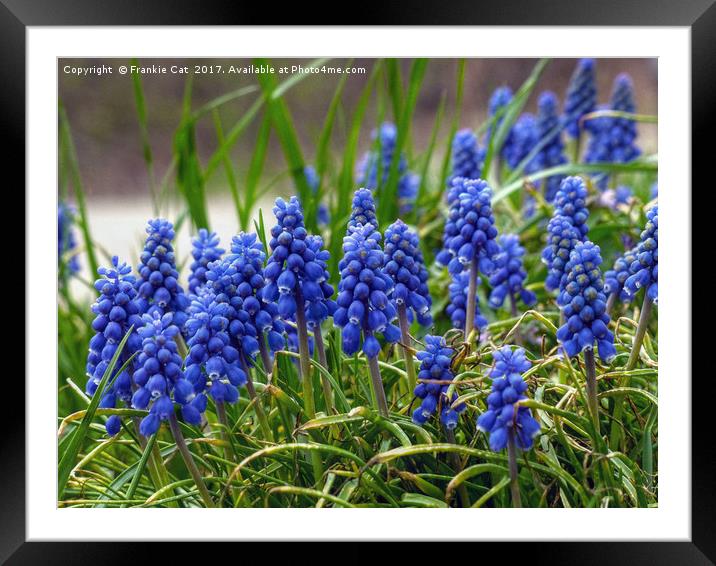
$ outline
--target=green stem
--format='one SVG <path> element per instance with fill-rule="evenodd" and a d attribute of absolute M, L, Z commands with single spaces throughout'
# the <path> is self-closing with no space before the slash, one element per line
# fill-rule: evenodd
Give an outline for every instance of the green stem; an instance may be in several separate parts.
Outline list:
<path fill-rule="evenodd" d="M 584 357 L 586 373 L 586 392 L 590 413 L 591 413 L 595 429 L 595 434 L 599 437 L 599 414 L 597 392 L 596 365 L 593 348 L 589 348 L 583 351 Z"/>
<path fill-rule="evenodd" d="M 273 367 L 266 343 L 266 338 L 263 336 L 259 336 L 259 349 L 262 361 L 267 378 L 268 379 L 272 372 Z"/>
<path fill-rule="evenodd" d="M 466 486 L 463 481 L 458 488 L 458 494 L 462 508 L 469 508 L 471 504 L 468 492 Z M 451 453 L 451 458 L 457 475 L 462 471 L 462 463 L 458 453 Z M 457 444 L 454 432 L 452 429 L 445 428 L 446 439 L 452 444 Z"/>
<path fill-rule="evenodd" d="M 327 371 L 328 369 L 327 358 L 321 329 L 318 325 L 313 327 L 314 340 L 319 362 Z M 334 406 L 333 401 L 333 396 L 330 382 L 321 374 L 321 380 L 326 408 L 326 413 L 330 415 L 333 411 Z"/>
<path fill-rule="evenodd" d="M 513 508 L 522 508 L 521 500 L 521 496 L 519 488 L 518 473 L 518 469 L 514 436 L 514 431 L 510 430 L 508 433 L 508 442 L 507 442 L 510 483 Z"/>
<path fill-rule="evenodd" d="M 206 507 L 211 508 L 216 507 L 188 448 L 175 415 L 172 413 L 169 418 L 169 425 L 177 446 L 181 454 L 187 468 L 190 473 Z"/>
<path fill-rule="evenodd" d="M 510 298 L 511 308 L 511 313 L 513 318 L 518 318 L 518 314 L 517 303 L 514 295 L 511 291 L 509 294 Z M 523 340 L 521 332 L 518 326 L 515 332 L 514 339 L 515 343 L 519 346 L 523 346 Z"/>
<path fill-rule="evenodd" d="M 617 293 L 616 292 L 612 292 L 609 296 L 607 300 L 605 311 L 608 314 L 610 314 L 615 302 L 616 302 Z"/>
<path fill-rule="evenodd" d="M 383 417 L 387 418 L 390 416 L 383 384 L 378 363 L 377 356 L 368 358 L 372 387 L 375 397 L 378 410 Z"/>
<path fill-rule="evenodd" d="M 221 434 L 222 438 L 226 444 L 225 451 L 225 458 L 233 463 L 236 463 L 236 459 L 232 443 L 231 444 L 230 432 L 231 428 L 229 426 L 225 405 L 223 401 L 216 401 L 217 416 L 221 427 Z"/>
<path fill-rule="evenodd" d="M 478 263 L 477 258 L 473 258 L 470 265 L 470 270 L 467 301 L 466 310 L 466 315 L 464 336 L 466 341 L 474 327 L 475 318 L 476 298 L 478 271 Z M 479 328 L 477 335 L 479 341 Z"/>
<path fill-rule="evenodd" d="M 402 348 L 404 356 L 409 390 L 409 394 L 412 395 L 416 387 L 417 383 L 416 373 L 413 356 L 410 351 L 411 345 L 411 340 L 407 315 L 407 311 L 404 301 L 397 306 L 400 329 L 401 331 Z"/>
<path fill-rule="evenodd" d="M 247 378 L 246 387 L 250 398 L 253 403 L 255 412 L 261 429 L 266 440 L 272 442 L 273 438 L 272 431 L 260 400 L 257 395 L 253 382 L 251 373 L 247 363 L 242 354 L 241 359 L 242 366 Z"/>

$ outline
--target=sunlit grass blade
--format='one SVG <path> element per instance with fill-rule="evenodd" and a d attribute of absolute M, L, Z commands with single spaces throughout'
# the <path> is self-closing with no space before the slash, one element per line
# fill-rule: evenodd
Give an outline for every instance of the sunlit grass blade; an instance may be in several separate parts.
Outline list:
<path fill-rule="evenodd" d="M 143 86 L 142 83 L 141 74 L 137 72 L 131 73 L 134 97 L 142 145 L 142 149 L 143 157 L 147 170 L 149 190 L 154 209 L 154 214 L 158 216 L 159 210 L 159 206 L 158 197 L 154 174 L 153 157 L 147 122 L 147 112 Z M 138 60 L 134 58 L 130 60 L 131 65 L 139 66 Z"/>

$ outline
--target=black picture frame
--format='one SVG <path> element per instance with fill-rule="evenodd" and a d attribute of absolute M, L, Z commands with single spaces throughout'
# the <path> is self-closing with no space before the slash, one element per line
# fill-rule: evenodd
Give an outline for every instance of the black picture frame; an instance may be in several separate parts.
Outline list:
<path fill-rule="evenodd" d="M 350 25 L 365 24 L 451 25 L 686 26 L 691 29 L 692 111 L 692 186 L 712 187 L 714 181 L 708 171 L 712 156 L 716 91 L 716 0 L 553 0 L 539 3 L 510 0 L 486 3 L 464 1 L 444 2 L 422 0 L 419 4 L 399 3 L 362 4 Z M 5 150 L 0 152 L 7 194 L 25 185 L 24 157 L 25 145 L 25 85 L 26 27 L 74 25 L 256 25 L 265 7 L 220 0 L 199 2 L 187 0 L 0 0 L 0 66 L 4 79 L 0 94 Z M 682 352 L 684 373 L 668 378 L 689 380 L 689 367 L 696 378 L 692 380 L 692 509 L 690 542 L 629 542 L 549 543 L 548 549 L 541 543 L 510 544 L 509 557 L 516 560 L 522 555 L 532 563 L 547 561 L 551 564 L 714 564 L 716 560 L 716 452 L 711 419 L 713 398 L 708 372 L 696 372 L 690 352 Z M 5 392 L 3 430 L 0 443 L 0 561 L 9 564 L 99 564 L 155 561 L 174 562 L 186 557 L 183 545 L 156 545 L 132 543 L 51 543 L 25 542 L 25 395 L 15 392 L 11 403 Z M 294 23 L 309 13 L 336 15 L 335 5 L 324 10 L 283 4 L 271 24 Z M 528 525 L 517 531 L 530 535 Z M 681 306 L 691 312 L 690 303 Z M 694 257 L 691 249 L 683 251 Z"/>

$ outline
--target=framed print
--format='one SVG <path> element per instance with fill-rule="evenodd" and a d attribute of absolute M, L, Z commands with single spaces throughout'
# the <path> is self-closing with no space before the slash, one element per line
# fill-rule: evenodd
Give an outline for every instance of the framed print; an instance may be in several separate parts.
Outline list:
<path fill-rule="evenodd" d="M 463 5 L 400 12 L 386 6 L 381 18 L 348 26 L 254 25 L 218 4 L 160 3 L 121 13 L 96 3 L 4 2 L 1 55 L 8 78 L 2 109 L 10 146 L 5 155 L 7 177 L 25 188 L 25 388 L 13 390 L 3 454 L 1 557 L 10 564 L 127 561 L 145 541 L 521 541 L 509 551 L 558 563 L 712 564 L 714 448 L 708 437 L 709 395 L 691 362 L 691 187 L 702 183 L 713 96 L 712 41 L 716 11 L 709 1 L 654 6 L 636 0 L 613 6 L 565 2 L 530 10 L 510 1 L 498 9 Z M 661 293 L 659 300 L 659 209 L 663 217 Z M 152 546 L 142 556 L 171 556 Z"/>

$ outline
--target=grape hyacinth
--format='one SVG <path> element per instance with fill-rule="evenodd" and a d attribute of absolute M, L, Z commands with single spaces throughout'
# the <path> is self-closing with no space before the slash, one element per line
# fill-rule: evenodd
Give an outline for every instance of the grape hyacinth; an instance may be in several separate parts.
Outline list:
<path fill-rule="evenodd" d="M 530 306 L 536 302 L 536 297 L 534 293 L 524 288 L 524 282 L 527 276 L 523 266 L 524 248 L 520 245 L 518 236 L 513 234 L 506 234 L 499 237 L 500 252 L 494 258 L 495 269 L 490 276 L 489 283 L 493 288 L 489 298 L 490 305 L 494 308 L 502 307 L 505 297 L 510 296 L 513 316 L 517 316 L 516 302 L 519 296 L 525 305 Z"/>
<path fill-rule="evenodd" d="M 316 195 L 320 184 L 320 178 L 315 169 L 311 166 L 306 166 L 304 169 L 304 173 L 309 187 L 314 195 Z M 330 214 L 327 206 L 323 203 L 319 203 L 317 214 L 318 226 L 323 227 L 328 226 L 330 222 Z"/>
<path fill-rule="evenodd" d="M 503 450 L 512 437 L 520 449 L 528 450 L 532 447 L 534 437 L 539 434 L 540 424 L 533 418 L 529 408 L 521 406 L 515 407 L 516 403 L 526 399 L 527 384 L 521 375 L 530 369 L 532 363 L 526 358 L 524 349 L 520 348 L 512 349 L 509 345 L 493 352 L 494 366 L 490 373 L 492 381 L 492 390 L 487 399 L 488 409 L 477 420 L 477 429 L 489 434 L 490 449 L 496 452 Z"/>
<path fill-rule="evenodd" d="M 372 139 L 378 141 L 378 151 L 369 151 L 363 158 L 359 166 L 358 177 L 358 184 L 373 191 L 388 181 L 393 156 L 395 152 L 398 134 L 395 124 L 386 122 L 372 133 Z M 420 182 L 419 177 L 407 170 L 407 159 L 401 154 L 398 160 L 398 179 L 397 196 L 399 203 L 399 210 L 401 214 L 409 213 L 413 208 Z"/>
<path fill-rule="evenodd" d="M 370 225 L 359 225 L 351 229 L 343 241 L 344 256 L 339 264 L 340 274 L 337 302 L 338 307 L 334 315 L 334 323 L 342 328 L 343 350 L 348 355 L 355 354 L 361 347 L 369 362 L 373 386 L 381 415 L 388 416 L 388 410 L 377 360 L 381 348 L 376 334 L 382 334 L 386 341 L 392 343 L 397 342 L 401 335 L 400 330 L 393 323 L 397 315 L 396 309 L 388 298 L 392 290 L 392 279 L 383 271 L 384 263 L 384 254 L 380 246 L 380 234 Z"/>
<path fill-rule="evenodd" d="M 360 188 L 355 191 L 352 203 L 352 208 L 351 215 L 348 222 L 348 234 L 351 228 L 360 225 L 371 225 L 377 232 L 378 228 L 378 223 L 376 215 L 376 205 L 371 190 L 364 188 Z"/>
<path fill-rule="evenodd" d="M 494 90 L 488 102 L 488 118 L 493 118 L 501 111 L 510 104 L 513 98 L 512 90 L 507 86 L 502 86 Z M 505 116 L 500 116 L 494 123 L 489 126 L 486 135 L 486 143 L 488 143 L 494 132 L 498 130 Z M 508 148 L 512 143 L 512 131 L 510 131 L 504 141 L 501 152 L 501 157 L 505 158 Z"/>
<path fill-rule="evenodd" d="M 66 268 L 69 274 L 76 274 L 79 270 L 79 263 L 77 255 L 73 252 L 77 245 L 73 228 L 74 222 L 74 211 L 72 207 L 62 202 L 58 202 L 58 263 L 61 264 L 63 259 L 67 254 L 71 254 L 66 264 Z"/>
<path fill-rule="evenodd" d="M 585 158 L 585 163 L 626 163 L 634 160 L 642 153 L 635 143 L 637 132 L 636 122 L 629 118 L 601 116 L 586 122 L 585 128 L 589 130 L 591 135 Z M 622 73 L 615 80 L 609 105 L 604 109 L 628 113 L 635 113 L 635 106 L 632 80 L 629 75 Z M 606 189 L 609 174 L 601 174 L 596 177 L 597 186 L 602 190 Z"/>
<path fill-rule="evenodd" d="M 566 322 L 558 329 L 557 335 L 568 357 L 573 357 L 586 350 L 592 350 L 596 340 L 600 358 L 608 364 L 616 354 L 613 335 L 608 328 L 610 318 L 606 311 L 606 299 L 600 266 L 602 262 L 599 246 L 588 241 L 577 243 L 565 268 L 566 278 L 558 298 L 558 303 L 561 308 Z"/>
<path fill-rule="evenodd" d="M 486 151 L 480 147 L 477 137 L 473 131 L 469 129 L 462 129 L 455 134 L 452 143 L 452 172 L 448 182 L 448 186 L 452 185 L 452 180 L 456 177 L 462 177 L 470 179 L 480 179 Z"/>
<path fill-rule="evenodd" d="M 192 256 L 194 260 L 190 267 L 189 286 L 189 290 L 192 294 L 196 293 L 198 287 L 206 283 L 206 273 L 209 263 L 219 260 L 224 253 L 224 249 L 219 247 L 219 238 L 216 234 L 201 227 L 196 237 L 192 239 Z"/>
<path fill-rule="evenodd" d="M 631 301 L 631 296 L 624 287 L 626 281 L 630 274 L 630 269 L 631 265 L 637 258 L 637 249 L 634 248 L 627 251 L 615 261 L 613 268 L 605 272 L 605 276 L 604 291 L 608 297 L 607 304 L 607 312 L 610 312 L 612 304 L 617 298 L 625 303 Z"/>
<path fill-rule="evenodd" d="M 428 335 L 424 337 L 426 349 L 417 353 L 417 357 L 420 362 L 418 378 L 420 382 L 414 389 L 414 396 L 422 400 L 420 406 L 415 409 L 412 415 L 413 422 L 422 426 L 440 407 L 440 420 L 447 430 L 452 430 L 457 427 L 459 414 L 466 409 L 466 405 L 461 403 L 454 407 L 452 405 L 459 396 L 454 392 L 449 400 L 447 394 L 449 383 L 435 383 L 440 381 L 445 382 L 450 382 L 455 378 L 450 367 L 454 350 L 447 346 L 445 339 L 441 336 Z"/>
<path fill-rule="evenodd" d="M 141 420 L 139 431 L 146 438 L 157 432 L 162 421 L 168 421 L 174 414 L 174 401 L 181 406 L 182 416 L 187 423 L 196 425 L 200 424 L 201 416 L 206 407 L 206 396 L 202 393 L 196 394 L 194 387 L 190 381 L 184 378 L 182 370 L 183 361 L 177 350 L 177 345 L 173 338 L 179 333 L 179 328 L 172 323 L 172 312 L 162 316 L 155 310 L 152 315 L 144 314 L 141 319 L 145 325 L 137 331 L 142 340 L 142 350 L 137 358 L 137 368 L 134 372 L 134 380 L 137 388 L 132 397 L 132 407 L 138 409 L 149 409 L 149 414 Z"/>
<path fill-rule="evenodd" d="M 451 281 L 448 287 L 449 297 L 449 302 L 446 311 L 451 320 L 453 328 L 465 329 L 467 302 L 467 296 L 470 276 L 468 271 L 463 271 L 458 274 L 451 277 Z M 479 305 L 479 300 L 476 294 L 475 301 L 475 308 L 473 322 L 473 328 L 478 330 L 487 326 L 488 322 L 486 318 L 482 316 Z M 479 277 L 476 286 L 479 287 L 480 283 Z"/>
<path fill-rule="evenodd" d="M 521 115 L 512 128 L 510 132 L 510 143 L 503 146 L 503 157 L 511 169 L 515 169 L 528 155 L 535 146 L 539 140 L 539 133 L 535 116 L 529 113 L 526 113 Z"/>
<path fill-rule="evenodd" d="M 140 256 L 140 264 L 138 268 L 139 276 L 136 283 L 138 298 L 143 313 L 151 313 L 156 309 L 161 315 L 170 312 L 174 313 L 173 321 L 181 330 L 187 318 L 185 311 L 189 303 L 188 299 L 178 283 L 178 275 L 172 241 L 175 234 L 173 225 L 165 219 L 158 218 L 149 220 L 146 228 L 147 236 L 143 252 Z"/>
<path fill-rule="evenodd" d="M 579 121 L 584 115 L 593 111 L 595 107 L 597 94 L 594 59 L 584 58 L 579 60 L 572 75 L 568 86 L 564 103 L 563 119 L 567 133 L 573 138 L 579 138 L 581 127 Z"/>
<path fill-rule="evenodd" d="M 555 196 L 554 202 L 555 210 L 554 215 L 568 218 L 575 227 L 580 232 L 580 239 L 584 240 L 588 232 L 588 227 L 586 223 L 589 216 L 589 211 L 586 205 L 588 193 L 584 180 L 580 177 L 576 176 L 571 176 L 563 179 Z"/>
<path fill-rule="evenodd" d="M 549 291 L 561 289 L 566 275 L 566 267 L 572 250 L 581 240 L 581 234 L 568 217 L 557 215 L 550 220 L 547 229 L 547 244 L 540 257 L 547 267 L 548 272 L 545 281 L 545 288 Z"/>
<path fill-rule="evenodd" d="M 564 146 L 561 136 L 561 122 L 558 112 L 558 98 L 552 91 L 544 91 L 538 99 L 538 113 L 536 121 L 537 138 L 543 145 L 537 154 L 526 167 L 526 173 L 532 173 L 567 163 L 567 159 L 564 153 Z M 544 180 L 544 194 L 546 202 L 552 202 L 563 178 L 559 175 L 553 175 Z"/>
<path fill-rule="evenodd" d="M 629 270 L 630 275 L 624 283 L 624 289 L 630 296 L 634 296 L 641 288 L 646 288 L 646 295 L 654 304 L 658 304 L 658 206 L 654 206 L 647 213 L 647 223 L 641 234 L 641 239 L 635 251 L 635 258 L 630 265 Z"/>
<path fill-rule="evenodd" d="M 98 272 L 100 276 L 93 285 L 99 294 L 91 309 L 96 316 L 91 324 L 95 334 L 90 341 L 86 367 L 87 376 L 86 391 L 89 396 L 94 395 L 117 350 L 120 342 L 133 326 L 135 331 L 131 333 L 123 349 L 107 382 L 112 384 L 110 389 L 102 392 L 99 408 L 114 408 L 118 400 L 129 406 L 131 401 L 132 391 L 131 367 L 117 374 L 129 357 L 141 347 L 141 340 L 135 330 L 141 325 L 140 309 L 136 301 L 135 279 L 126 263 L 119 263 L 118 256 L 113 256 L 111 268 L 99 267 Z M 111 415 L 106 422 L 107 433 L 112 436 L 118 433 L 120 428 L 120 418 L 116 415 Z"/>

